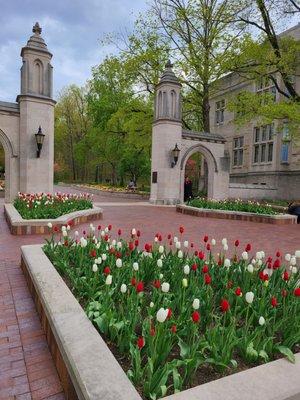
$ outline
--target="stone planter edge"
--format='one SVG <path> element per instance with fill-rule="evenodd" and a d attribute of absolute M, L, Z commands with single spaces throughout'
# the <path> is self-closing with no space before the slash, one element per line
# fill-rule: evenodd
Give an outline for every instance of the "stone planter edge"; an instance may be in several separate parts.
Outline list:
<path fill-rule="evenodd" d="M 42 245 L 27 245 L 21 247 L 22 267 L 42 321 L 46 334 L 50 349 L 63 384 L 64 389 L 69 399 L 90 400 L 110 400 L 114 399 L 123 400 L 141 400 L 140 396 L 97 331 L 89 320 L 81 307 L 42 249 Z M 166 400 L 197 400 L 201 399 L 210 400 L 254 400 L 300 400 L 300 353 L 297 353 L 295 365 L 284 359 L 278 360 L 256 367 L 165 397 Z"/>

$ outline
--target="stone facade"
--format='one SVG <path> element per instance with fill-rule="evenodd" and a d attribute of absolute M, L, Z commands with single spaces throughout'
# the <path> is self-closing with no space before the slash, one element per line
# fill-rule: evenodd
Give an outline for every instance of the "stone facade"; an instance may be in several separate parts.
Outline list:
<path fill-rule="evenodd" d="M 260 86 L 258 82 L 242 80 L 237 74 L 232 73 L 226 76 L 219 81 L 218 91 L 210 99 L 210 120 L 211 130 L 226 138 L 225 146 L 231 160 L 230 165 L 230 182 L 234 183 L 229 195 L 233 197 L 250 198 L 291 199 L 300 198 L 300 140 L 290 139 L 288 135 L 288 127 L 286 121 L 275 121 L 272 126 L 261 126 L 257 120 L 252 120 L 250 124 L 239 128 L 234 124 L 234 114 L 226 109 L 226 103 L 243 91 L 257 92 L 266 91 L 273 93 L 276 102 L 283 99 L 271 84 L 265 82 Z M 300 40 L 300 24 L 281 34 L 290 36 Z M 295 89 L 300 92 L 300 66 L 298 76 L 295 76 Z"/>
<path fill-rule="evenodd" d="M 55 102 L 52 97 L 53 91 L 52 67 L 50 63 L 52 57 L 41 35 L 41 29 L 37 22 L 33 28 L 33 34 L 21 51 L 22 62 L 21 73 L 21 86 L 20 93 L 17 97 L 16 103 L 0 102 L 0 140 L 5 152 L 5 202 L 12 202 L 19 191 L 26 192 L 53 192 L 54 129 L 54 110 Z M 40 126 L 45 137 L 40 157 L 37 157 L 37 146 L 35 136 Z"/>
<path fill-rule="evenodd" d="M 172 65 L 168 62 L 164 73 L 159 83 L 156 88 L 154 120 L 152 134 L 151 180 L 151 189 L 150 202 L 157 204 L 176 204 L 182 202 L 184 197 L 184 189 L 185 167 L 188 160 L 194 153 L 199 152 L 203 155 L 207 163 L 208 169 L 208 195 L 210 198 L 223 199 L 228 197 L 229 183 L 229 175 L 228 170 L 229 162 L 225 149 L 225 139 L 220 135 L 209 134 L 198 132 L 186 131 L 182 129 L 181 110 L 181 86 L 172 69 Z M 174 154 L 171 152 L 176 145 L 180 150 L 178 160 L 174 161 Z"/>

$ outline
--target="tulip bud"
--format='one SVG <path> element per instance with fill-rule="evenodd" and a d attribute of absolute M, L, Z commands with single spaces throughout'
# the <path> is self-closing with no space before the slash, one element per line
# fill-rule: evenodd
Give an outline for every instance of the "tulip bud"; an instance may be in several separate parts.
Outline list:
<path fill-rule="evenodd" d="M 138 271 L 139 269 L 139 265 L 136 261 L 135 263 L 134 261 L 133 266 L 134 271 Z"/>
<path fill-rule="evenodd" d="M 185 275 L 188 275 L 190 271 L 190 269 L 189 265 L 185 265 L 183 269 Z"/>
<path fill-rule="evenodd" d="M 247 292 L 245 295 L 245 299 L 248 304 L 252 304 L 252 303 L 254 299 L 254 293 L 252 292 Z"/>
<path fill-rule="evenodd" d="M 168 313 L 168 309 L 160 308 L 157 312 L 156 317 L 158 322 L 163 323 L 167 319 Z"/>
<path fill-rule="evenodd" d="M 229 268 L 231 264 L 230 259 L 225 259 L 224 262 L 224 266 L 228 268 Z"/>
<path fill-rule="evenodd" d="M 117 268 L 121 268 L 122 266 L 122 261 L 119 257 L 116 261 L 116 266 Z"/>
<path fill-rule="evenodd" d="M 175 244 L 176 249 L 180 249 L 181 247 L 181 242 L 177 241 Z"/>
<path fill-rule="evenodd" d="M 124 284 L 122 284 L 120 289 L 121 293 L 126 293 L 127 292 L 127 288 L 126 284 L 122 283 Z"/>
<path fill-rule="evenodd" d="M 258 321 L 260 326 L 261 326 L 265 325 L 265 321 L 266 322 L 264 317 L 262 315 L 259 319 L 259 321 Z"/>
<path fill-rule="evenodd" d="M 97 264 L 93 264 L 92 269 L 92 271 L 96 273 L 98 271 L 98 267 Z"/>
<path fill-rule="evenodd" d="M 183 247 L 184 246 L 186 248 L 188 248 L 189 244 L 189 242 L 188 241 L 184 241 Z"/>
<path fill-rule="evenodd" d="M 50 221 L 47 225 L 50 230 L 52 227 L 52 223 Z"/>
<path fill-rule="evenodd" d="M 162 267 L 163 263 L 161 259 L 158 259 L 157 261 L 157 265 L 160 269 Z"/>
<path fill-rule="evenodd" d="M 183 258 L 183 254 L 181 250 L 179 250 L 178 253 L 178 258 L 181 259 Z"/>
<path fill-rule="evenodd" d="M 247 269 L 249 273 L 253 273 L 254 272 L 254 268 L 252 264 L 249 264 L 247 267 Z"/>
<path fill-rule="evenodd" d="M 170 284 L 166 282 L 164 282 L 161 286 L 161 288 L 162 292 L 166 293 L 169 292 L 170 286 Z"/>
<path fill-rule="evenodd" d="M 183 277 L 182 282 L 183 287 L 187 287 L 188 286 L 188 282 L 186 278 L 184 278 Z"/>
<path fill-rule="evenodd" d="M 152 308 L 154 307 L 154 303 L 152 302 L 151 301 L 149 305 L 151 309 Z"/>
<path fill-rule="evenodd" d="M 195 310 L 199 309 L 200 305 L 200 300 L 197 298 L 196 297 L 193 301 L 193 304 L 192 305 L 194 309 Z"/>
<path fill-rule="evenodd" d="M 242 254 L 242 259 L 244 260 L 248 260 L 248 254 L 245 250 Z"/>
<path fill-rule="evenodd" d="M 160 254 L 164 253 L 164 246 L 160 245 L 158 250 Z"/>
<path fill-rule="evenodd" d="M 216 240 L 214 239 L 211 240 L 211 245 L 214 246 L 216 245 Z"/>
<path fill-rule="evenodd" d="M 107 275 L 105 283 L 107 285 L 111 285 L 112 283 L 112 275 Z"/>

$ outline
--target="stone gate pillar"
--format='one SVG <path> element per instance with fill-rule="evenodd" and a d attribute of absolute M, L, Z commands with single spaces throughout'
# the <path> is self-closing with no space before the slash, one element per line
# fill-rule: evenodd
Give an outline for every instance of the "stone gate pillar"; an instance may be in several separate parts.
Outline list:
<path fill-rule="evenodd" d="M 175 166 L 173 163 L 172 152 L 176 145 L 181 148 L 182 132 L 181 109 L 181 86 L 172 69 L 172 65 L 169 61 L 166 65 L 165 70 L 156 89 L 155 100 L 154 121 L 152 131 L 152 145 L 151 168 L 151 187 L 150 202 L 156 204 L 175 204 L 180 202 L 180 158 Z"/>
<path fill-rule="evenodd" d="M 54 138 L 54 108 L 55 102 L 52 97 L 53 93 L 52 67 L 50 63 L 52 55 L 48 50 L 45 42 L 41 36 L 41 28 L 37 22 L 33 28 L 33 34 L 28 41 L 26 46 L 22 48 L 21 55 L 23 63 L 21 70 L 21 92 L 17 99 L 20 111 L 20 191 L 25 192 L 53 192 L 53 187 Z M 37 156 L 37 148 L 35 136 L 40 126 L 45 137 L 43 145 L 39 159 Z"/>

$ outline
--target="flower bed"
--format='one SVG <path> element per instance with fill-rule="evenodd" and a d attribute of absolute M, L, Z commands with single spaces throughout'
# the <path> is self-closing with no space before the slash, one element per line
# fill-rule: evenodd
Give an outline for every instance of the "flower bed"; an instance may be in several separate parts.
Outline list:
<path fill-rule="evenodd" d="M 20 214 L 23 219 L 54 219 L 66 214 L 77 211 L 89 209 L 93 208 L 92 199 L 92 195 L 85 193 L 75 194 L 55 193 L 54 195 L 50 194 L 42 193 L 33 194 L 19 193 L 14 202 L 14 205 L 16 209 Z"/>
<path fill-rule="evenodd" d="M 261 251 L 252 256 L 250 244 L 243 251 L 239 249 L 239 241 L 235 242 L 235 256 L 230 260 L 225 256 L 228 249 L 227 241 L 223 238 L 220 255 L 216 260 L 210 251 L 216 243 L 204 236 L 202 248 L 194 252 L 182 236 L 184 230 L 180 228 L 180 239 L 170 236 L 164 240 L 157 234 L 154 243 L 145 245 L 145 251 L 138 250 L 140 232 L 133 230 L 129 240 L 122 239 L 120 230 L 116 241 L 112 238 L 110 226 L 103 231 L 92 227 L 83 237 L 71 237 L 65 227 L 57 242 L 54 237 L 45 244 L 44 251 L 58 271 L 68 283 L 73 292 L 84 308 L 88 316 L 103 336 L 132 381 L 145 398 L 153 399 L 224 376 L 276 358 L 283 354 L 294 362 L 293 352 L 299 351 L 300 332 L 299 271 L 296 260 L 300 258 L 300 251 L 285 257 L 288 269 L 282 265 L 282 256 L 278 251 L 273 260 Z"/>
<path fill-rule="evenodd" d="M 244 201 L 239 199 L 235 200 L 216 200 L 204 198 L 196 198 L 187 202 L 187 205 L 194 207 L 206 209 L 220 210 L 224 210 L 242 212 L 248 212 L 258 214 L 271 215 L 275 215 L 280 213 L 276 210 L 270 205 L 265 203 L 261 203 L 253 201 Z"/>

